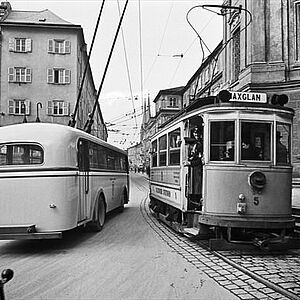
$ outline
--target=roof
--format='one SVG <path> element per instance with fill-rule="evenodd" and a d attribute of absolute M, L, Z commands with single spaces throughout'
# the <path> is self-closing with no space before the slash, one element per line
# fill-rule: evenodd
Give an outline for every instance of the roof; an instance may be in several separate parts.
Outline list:
<path fill-rule="evenodd" d="M 66 25 L 75 25 L 61 18 L 46 8 L 45 10 L 39 11 L 22 11 L 12 10 L 5 19 L 2 23 L 18 23 L 39 24 L 54 24 L 59 25 L 57 24 Z"/>
<path fill-rule="evenodd" d="M 161 89 L 153 101 L 154 103 L 158 101 L 159 97 L 162 95 L 182 95 L 183 93 L 184 86 L 180 86 L 180 87 L 171 88 L 162 90 Z"/>

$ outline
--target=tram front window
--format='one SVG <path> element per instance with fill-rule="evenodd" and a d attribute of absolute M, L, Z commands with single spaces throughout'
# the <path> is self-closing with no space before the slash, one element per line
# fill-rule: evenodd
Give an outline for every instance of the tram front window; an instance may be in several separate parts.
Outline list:
<path fill-rule="evenodd" d="M 260 161 L 271 161 L 271 123 L 245 122 L 244 120 L 241 124 L 241 160 L 255 161 L 259 160 Z"/>
<path fill-rule="evenodd" d="M 235 153 L 234 149 L 235 145 L 234 141 L 235 139 L 235 121 L 211 121 L 210 140 L 210 161 L 234 161 L 235 157 Z"/>
<path fill-rule="evenodd" d="M 290 160 L 290 125 L 281 123 L 277 123 L 276 132 L 276 164 L 279 165 L 288 165 L 291 163 Z"/>

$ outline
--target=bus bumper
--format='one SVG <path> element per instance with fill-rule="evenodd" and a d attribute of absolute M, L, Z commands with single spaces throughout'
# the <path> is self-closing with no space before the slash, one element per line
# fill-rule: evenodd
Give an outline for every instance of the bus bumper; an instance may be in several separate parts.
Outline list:
<path fill-rule="evenodd" d="M 62 237 L 62 232 L 36 232 L 36 229 L 34 224 L 30 224 L 32 225 L 10 226 L 0 226 L 0 240 L 16 240 L 35 239 L 61 239 Z"/>

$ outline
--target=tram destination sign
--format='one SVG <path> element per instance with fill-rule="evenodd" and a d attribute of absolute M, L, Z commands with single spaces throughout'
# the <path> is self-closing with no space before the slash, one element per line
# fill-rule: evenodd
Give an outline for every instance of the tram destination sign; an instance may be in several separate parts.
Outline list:
<path fill-rule="evenodd" d="M 267 95 L 264 93 L 257 93 L 239 92 L 229 92 L 231 93 L 231 97 L 230 101 L 247 102 L 263 103 L 267 103 Z"/>

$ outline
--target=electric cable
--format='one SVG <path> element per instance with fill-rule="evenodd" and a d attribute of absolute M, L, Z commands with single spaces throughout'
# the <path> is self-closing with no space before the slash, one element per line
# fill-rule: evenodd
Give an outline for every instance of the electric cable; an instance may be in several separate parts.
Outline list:
<path fill-rule="evenodd" d="M 91 131 L 92 125 L 94 121 L 93 120 L 94 114 L 97 107 L 99 111 L 101 111 L 100 108 L 99 101 L 98 101 L 104 82 L 110 62 L 114 48 L 120 29 L 125 13 L 128 3 L 129 0 L 126 0 L 126 2 L 124 6 L 122 14 L 120 18 L 118 26 L 113 42 L 109 55 L 104 71 L 104 72 L 98 91 L 93 108 L 93 109 L 90 115 L 89 113 L 89 118 L 86 123 L 84 127 L 84 130 L 88 133 L 92 132 Z"/>
<path fill-rule="evenodd" d="M 121 28 L 121 33 L 123 45 L 124 54 L 126 66 L 128 80 L 130 92 L 134 115 L 135 115 L 135 107 L 133 97 L 133 92 L 132 87 L 130 74 L 129 67 L 127 52 L 126 47 L 124 35 L 123 28 Z M 121 15 L 119 0 L 117 1 L 118 7 L 119 15 Z M 135 117 L 135 121 L 137 127 L 137 125 L 136 116 Z"/>
<path fill-rule="evenodd" d="M 89 67 L 89 63 L 92 51 L 97 33 L 104 6 L 105 0 L 103 0 L 102 3 L 98 16 L 98 17 L 94 31 L 90 49 L 88 55 L 87 60 L 84 71 L 80 86 L 74 110 L 72 114 L 71 113 L 71 118 L 69 121 L 68 126 L 75 127 L 76 123 L 76 115 L 78 110 L 79 104 L 80 99 L 83 88 L 84 82 L 88 67 Z"/>

